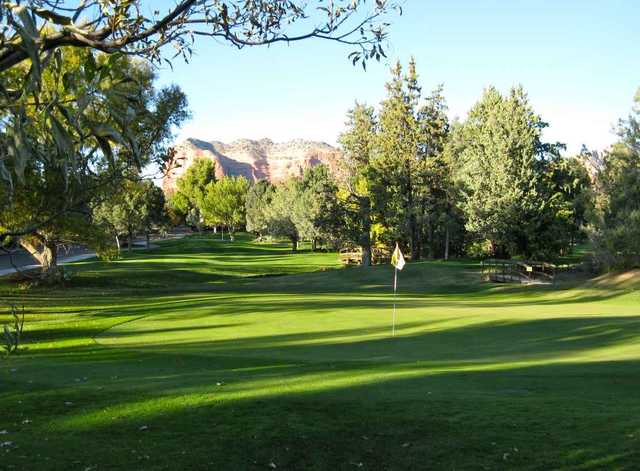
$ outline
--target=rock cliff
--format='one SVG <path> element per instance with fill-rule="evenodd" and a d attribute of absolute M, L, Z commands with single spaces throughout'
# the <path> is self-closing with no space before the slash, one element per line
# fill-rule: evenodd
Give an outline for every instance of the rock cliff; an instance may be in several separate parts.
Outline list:
<path fill-rule="evenodd" d="M 283 143 L 275 143 L 268 139 L 255 140 L 241 139 L 228 144 L 217 141 L 207 142 L 191 138 L 176 146 L 174 159 L 163 181 L 163 190 L 170 193 L 175 190 L 176 181 L 197 158 L 205 158 L 213 160 L 216 165 L 216 175 L 243 176 L 252 181 L 263 179 L 276 183 L 292 176 L 301 176 L 307 168 L 320 164 L 326 164 L 332 172 L 336 172 L 341 155 L 339 150 L 325 143 L 298 139 Z"/>

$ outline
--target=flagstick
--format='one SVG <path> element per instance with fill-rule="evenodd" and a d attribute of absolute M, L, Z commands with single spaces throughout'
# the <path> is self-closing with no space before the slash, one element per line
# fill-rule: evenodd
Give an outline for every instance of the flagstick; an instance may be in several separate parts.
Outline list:
<path fill-rule="evenodd" d="M 393 311 L 392 332 L 392 336 L 395 336 L 396 311 L 396 302 L 397 280 L 397 275 L 398 269 L 394 267 L 394 291 L 393 300 L 394 298 L 393 307 Z"/>

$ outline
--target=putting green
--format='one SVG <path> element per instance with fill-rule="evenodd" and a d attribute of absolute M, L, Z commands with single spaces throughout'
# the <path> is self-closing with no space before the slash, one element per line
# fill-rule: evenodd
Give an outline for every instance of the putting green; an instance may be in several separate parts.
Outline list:
<path fill-rule="evenodd" d="M 454 265 L 422 263 L 410 265 L 402 274 L 401 291 L 397 298 L 397 329 L 395 338 L 391 337 L 392 297 L 389 293 L 390 270 L 386 267 L 376 267 L 369 270 L 344 270 L 260 279 L 239 285 L 231 282 L 221 292 L 193 297 L 188 296 L 157 301 L 162 308 L 161 315 L 155 307 L 139 318 L 113 327 L 99 336 L 96 341 L 104 345 L 193 355 L 225 355 L 319 362 L 359 361 L 429 362 L 435 365 L 469 369 L 515 367 L 540 363 L 599 361 L 640 357 L 640 344 L 633 341 L 638 325 L 638 293 L 633 290 L 605 290 L 593 285 L 574 288 L 492 286 L 480 282 L 472 271 L 464 272 Z M 451 270 L 461 276 L 462 286 L 448 276 Z"/>

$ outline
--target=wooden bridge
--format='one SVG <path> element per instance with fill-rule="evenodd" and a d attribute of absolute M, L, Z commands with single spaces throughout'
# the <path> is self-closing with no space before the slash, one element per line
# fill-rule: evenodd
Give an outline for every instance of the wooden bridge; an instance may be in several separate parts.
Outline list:
<path fill-rule="evenodd" d="M 360 265 L 362 260 L 362 250 L 359 248 L 347 248 L 340 251 L 339 258 L 342 263 L 346 265 Z M 390 251 L 376 247 L 373 247 L 371 251 L 371 264 L 378 264 L 389 263 L 391 256 Z"/>
<path fill-rule="evenodd" d="M 533 261 L 488 259 L 481 262 L 481 272 L 483 280 L 502 283 L 515 283 L 532 284 L 534 283 L 547 284 L 553 283 L 556 273 L 556 266 L 552 263 Z"/>

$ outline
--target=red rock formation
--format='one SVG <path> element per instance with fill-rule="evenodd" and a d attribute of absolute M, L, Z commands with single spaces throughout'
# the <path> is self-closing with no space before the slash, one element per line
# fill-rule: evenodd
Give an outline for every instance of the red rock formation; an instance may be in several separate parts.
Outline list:
<path fill-rule="evenodd" d="M 163 188 L 166 194 L 175 191 L 176 181 L 197 158 L 205 158 L 213 160 L 216 165 L 216 174 L 219 178 L 224 175 L 243 176 L 252 181 L 266 179 L 274 183 L 293 176 L 301 176 L 307 168 L 323 163 L 333 172 L 337 172 L 341 154 L 339 150 L 325 143 L 301 140 L 295 140 L 284 143 L 275 143 L 268 139 L 256 141 L 243 139 L 227 144 L 216 141 L 207 142 L 194 139 L 188 139 L 175 148 L 176 153 L 170 169 L 163 180 Z"/>

